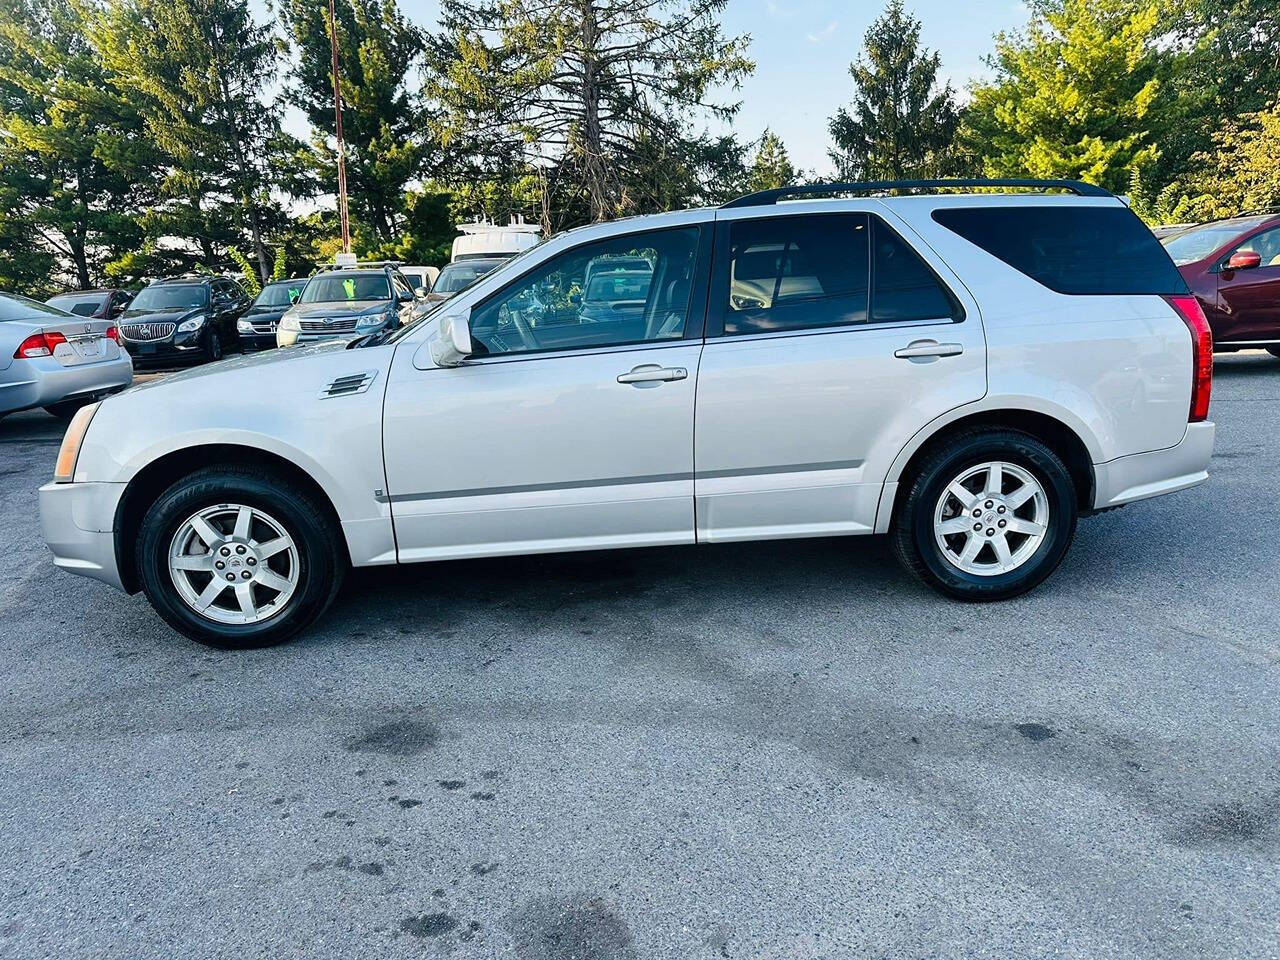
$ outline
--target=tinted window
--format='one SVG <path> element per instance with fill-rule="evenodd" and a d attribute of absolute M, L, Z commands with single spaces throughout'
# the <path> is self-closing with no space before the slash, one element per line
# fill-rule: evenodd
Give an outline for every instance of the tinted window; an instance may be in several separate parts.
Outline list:
<path fill-rule="evenodd" d="M 682 339 L 687 322 L 699 235 L 696 227 L 633 234 L 571 249 L 535 269 L 477 307 L 471 314 L 470 331 L 479 355 L 582 348 Z M 583 290 L 591 262 L 600 256 L 630 255 L 642 259 L 650 269 L 597 279 L 608 282 L 597 290 L 593 277 L 589 298 Z"/>
<path fill-rule="evenodd" d="M 66 317 L 66 313 L 54 307 L 23 297 L 15 295 L 0 294 L 0 321 L 21 320 L 33 320 L 39 322 L 47 321 L 52 318 Z"/>
<path fill-rule="evenodd" d="M 501 261 L 476 260 L 468 262 L 459 262 L 448 265 L 441 271 L 433 288 L 433 292 L 448 293 L 457 293 L 466 288 L 493 270 Z"/>
<path fill-rule="evenodd" d="M 80 316 L 92 316 L 103 307 L 108 295 L 104 294 L 69 294 L 54 297 L 47 301 L 48 305 Z"/>
<path fill-rule="evenodd" d="M 874 249 L 872 269 L 873 286 L 871 322 L 899 322 L 958 317 L 959 307 L 942 286 L 932 271 L 900 236 L 876 219 L 872 218 Z"/>
<path fill-rule="evenodd" d="M 299 291 L 299 284 L 292 285 L 292 290 L 290 284 L 270 284 L 262 289 L 254 302 L 254 306 L 289 306 Z"/>
<path fill-rule="evenodd" d="M 868 313 L 868 220 L 864 214 L 828 214 L 734 221 L 730 226 L 728 264 L 728 299 L 723 332 L 730 335 L 866 322 Z"/>
<path fill-rule="evenodd" d="M 1168 255 L 1149 230 L 1126 206 L 1054 206 L 1018 206 L 940 209 L 933 213 L 934 220 L 1052 290 L 1067 294 L 1186 294 L 1187 287 Z"/>
<path fill-rule="evenodd" d="M 324 303 L 369 300 L 388 300 L 390 296 L 388 281 L 385 273 L 369 271 L 354 273 L 330 273 L 317 275 L 308 282 L 300 298 L 300 303 Z"/>

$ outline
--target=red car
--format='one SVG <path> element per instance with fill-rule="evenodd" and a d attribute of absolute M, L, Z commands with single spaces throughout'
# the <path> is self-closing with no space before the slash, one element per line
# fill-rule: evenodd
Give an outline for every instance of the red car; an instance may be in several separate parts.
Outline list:
<path fill-rule="evenodd" d="M 1162 239 L 1163 244 L 1203 307 L 1213 333 L 1215 350 L 1224 352 L 1263 348 L 1280 358 L 1280 212 L 1211 222 Z"/>

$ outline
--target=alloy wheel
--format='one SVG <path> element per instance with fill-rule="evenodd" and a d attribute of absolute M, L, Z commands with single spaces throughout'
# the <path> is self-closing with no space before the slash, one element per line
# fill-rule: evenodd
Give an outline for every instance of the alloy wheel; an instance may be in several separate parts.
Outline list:
<path fill-rule="evenodd" d="M 934 513 L 934 536 L 942 556 L 954 567 L 967 574 L 984 577 L 1006 574 L 1024 565 L 1036 554 L 1045 540 L 1049 526 L 1049 501 L 1043 485 L 1026 469 L 1006 461 L 992 461 L 968 468 L 949 483 L 939 498 Z"/>
<path fill-rule="evenodd" d="M 220 504 L 202 509 L 180 524 L 172 539 L 168 553 L 168 572 L 181 599 L 200 616 L 224 624 L 251 624 L 261 622 L 282 611 L 298 587 L 300 575 L 299 553 L 293 538 L 278 520 L 258 508 L 237 504 Z"/>

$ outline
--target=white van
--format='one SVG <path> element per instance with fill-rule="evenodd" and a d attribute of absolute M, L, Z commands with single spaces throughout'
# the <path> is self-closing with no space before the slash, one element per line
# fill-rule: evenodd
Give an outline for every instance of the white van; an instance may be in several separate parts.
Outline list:
<path fill-rule="evenodd" d="M 451 262 L 463 260 L 487 258 L 510 258 L 537 245 L 540 240 L 541 229 L 538 225 L 526 223 L 521 219 L 513 217 L 509 225 L 501 226 L 482 221 L 459 224 L 458 229 L 462 235 L 453 240 Z"/>

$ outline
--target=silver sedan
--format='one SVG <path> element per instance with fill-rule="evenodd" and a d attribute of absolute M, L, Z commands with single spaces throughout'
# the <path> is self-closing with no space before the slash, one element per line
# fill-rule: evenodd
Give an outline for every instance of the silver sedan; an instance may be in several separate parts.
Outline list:
<path fill-rule="evenodd" d="M 128 353 L 120 348 L 114 320 L 77 317 L 28 298 L 0 293 L 0 415 L 39 406 L 58 417 L 69 417 L 82 405 L 130 386 L 134 370 Z"/>

